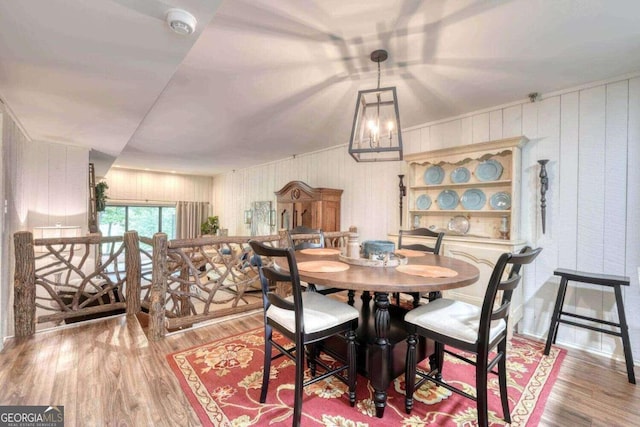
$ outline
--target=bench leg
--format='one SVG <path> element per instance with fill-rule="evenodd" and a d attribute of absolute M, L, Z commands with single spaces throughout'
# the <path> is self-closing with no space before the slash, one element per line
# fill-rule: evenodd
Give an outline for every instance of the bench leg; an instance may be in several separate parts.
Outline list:
<path fill-rule="evenodd" d="M 554 311 L 552 317 L 544 352 L 544 355 L 549 355 L 550 350 L 552 343 L 555 343 L 556 339 L 558 326 L 558 322 L 563 306 L 567 288 L 567 284 L 568 280 L 564 277 L 562 277 L 560 283 L 556 300 Z"/>
<path fill-rule="evenodd" d="M 625 314 L 620 285 L 614 287 L 620 325 L 621 334 L 628 378 L 629 383 L 636 384 L 633 359 L 628 331 L 628 327 Z"/>

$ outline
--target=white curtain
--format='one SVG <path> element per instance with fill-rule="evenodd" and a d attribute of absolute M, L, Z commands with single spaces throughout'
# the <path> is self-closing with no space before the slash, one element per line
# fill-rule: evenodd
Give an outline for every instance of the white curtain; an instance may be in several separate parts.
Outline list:
<path fill-rule="evenodd" d="M 193 238 L 198 237 L 201 233 L 201 224 L 207 220 L 209 209 L 209 202 L 194 202 L 178 201 L 176 205 L 176 238 L 179 239 Z"/>

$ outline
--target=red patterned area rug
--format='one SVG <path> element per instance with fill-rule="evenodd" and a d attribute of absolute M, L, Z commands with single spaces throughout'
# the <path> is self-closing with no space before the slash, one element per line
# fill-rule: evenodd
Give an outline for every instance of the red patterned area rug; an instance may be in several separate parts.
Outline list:
<path fill-rule="evenodd" d="M 291 426 L 293 399 L 294 365 L 288 358 L 280 358 L 272 362 L 270 385 L 265 405 L 259 402 L 264 348 L 263 329 L 258 329 L 168 355 L 168 360 L 192 406 L 205 426 Z M 477 424 L 475 402 L 429 383 L 422 386 L 414 395 L 414 408 L 410 416 L 404 412 L 404 375 L 398 378 L 389 386 L 387 405 L 383 419 L 376 418 L 373 400 L 373 389 L 365 377 L 357 376 L 357 405 L 350 408 L 345 384 L 332 378 L 305 387 L 302 426 L 351 426 L 355 427 L 374 426 L 471 426 Z M 565 352 L 554 347 L 548 357 L 543 355 L 544 344 L 516 336 L 512 339 L 508 354 L 508 392 L 512 414 L 512 426 L 536 426 L 539 422 L 545 403 L 558 374 Z M 475 374 L 472 366 L 447 355 L 443 371 L 448 382 L 475 394 Z M 489 408 L 490 426 L 505 426 L 502 416 L 497 375 L 489 374 Z"/>

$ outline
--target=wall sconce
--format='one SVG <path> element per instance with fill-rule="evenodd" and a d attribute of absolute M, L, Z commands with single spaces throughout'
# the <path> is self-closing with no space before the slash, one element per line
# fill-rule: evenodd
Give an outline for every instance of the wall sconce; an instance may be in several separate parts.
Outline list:
<path fill-rule="evenodd" d="M 399 202 L 400 222 L 400 226 L 402 226 L 403 218 L 403 197 L 406 196 L 406 187 L 403 182 L 404 175 L 398 175 L 399 179 Z"/>
<path fill-rule="evenodd" d="M 252 223 L 252 210 L 245 210 L 244 213 L 244 223 L 248 225 Z"/>
<path fill-rule="evenodd" d="M 546 164 L 550 161 L 547 159 L 542 159 L 537 161 L 541 166 L 539 177 L 540 178 L 541 208 L 542 231 L 545 235 L 546 227 L 546 199 L 545 195 L 548 189 L 549 182 L 548 181 L 548 177 L 546 169 Z"/>

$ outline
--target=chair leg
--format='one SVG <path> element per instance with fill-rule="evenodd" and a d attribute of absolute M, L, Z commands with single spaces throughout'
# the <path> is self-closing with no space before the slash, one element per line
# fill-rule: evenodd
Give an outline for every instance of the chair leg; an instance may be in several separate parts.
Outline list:
<path fill-rule="evenodd" d="M 481 351 L 477 354 L 476 367 L 476 389 L 477 405 L 478 427 L 488 427 L 488 401 L 487 378 L 488 374 L 487 370 L 488 360 L 488 355 L 486 349 L 485 351 Z"/>
<path fill-rule="evenodd" d="M 441 291 L 433 291 L 428 293 L 428 301 L 434 301 L 437 299 L 442 298 L 442 294 Z"/>
<path fill-rule="evenodd" d="M 354 330 L 348 331 L 346 336 L 348 344 L 348 348 L 347 353 L 349 368 L 348 369 L 348 375 L 349 399 L 351 407 L 354 407 L 356 402 L 356 379 L 357 375 L 356 344 L 356 334 Z"/>
<path fill-rule="evenodd" d="M 355 291 L 353 290 L 349 290 L 348 293 L 348 304 L 352 306 L 354 305 L 355 301 Z"/>
<path fill-rule="evenodd" d="M 263 376 L 260 399 L 260 403 L 265 403 L 268 389 L 270 374 L 270 368 L 272 357 L 272 327 L 266 324 L 265 329 L 265 350 L 264 355 Z"/>
<path fill-rule="evenodd" d="M 396 306 L 399 306 L 400 304 L 400 293 L 398 292 L 394 293 L 393 295 L 396 301 Z"/>
<path fill-rule="evenodd" d="M 413 407 L 413 397 L 415 385 L 416 369 L 416 334 L 409 334 L 407 341 L 407 348 L 405 368 L 405 410 L 407 414 L 410 414 Z"/>
<path fill-rule="evenodd" d="M 439 342 L 435 342 L 435 347 L 434 352 L 429 358 L 429 366 L 431 371 L 436 370 L 435 378 L 442 381 L 442 376 L 444 357 L 444 344 Z"/>
<path fill-rule="evenodd" d="M 295 367 L 294 403 L 293 426 L 300 426 L 301 421 L 303 393 L 304 373 L 304 364 L 305 348 L 302 342 L 302 337 L 298 337 L 296 344 Z"/>
<path fill-rule="evenodd" d="M 316 373 L 316 359 L 319 353 L 319 350 L 317 344 L 309 344 L 306 346 L 307 358 L 307 364 L 309 368 L 311 377 L 315 377 Z"/>
<path fill-rule="evenodd" d="M 511 420 L 507 390 L 507 344 L 506 338 L 499 343 L 497 348 L 498 352 L 502 354 L 502 358 L 498 363 L 498 373 L 499 379 L 500 393 L 502 405 L 503 415 L 506 422 L 510 424 Z"/>
<path fill-rule="evenodd" d="M 419 293 L 412 293 L 411 295 L 413 298 L 413 308 L 417 308 L 420 304 L 420 300 L 421 296 Z"/>

